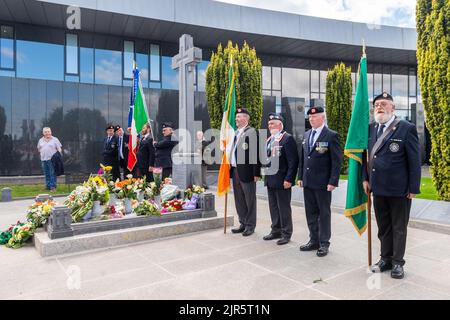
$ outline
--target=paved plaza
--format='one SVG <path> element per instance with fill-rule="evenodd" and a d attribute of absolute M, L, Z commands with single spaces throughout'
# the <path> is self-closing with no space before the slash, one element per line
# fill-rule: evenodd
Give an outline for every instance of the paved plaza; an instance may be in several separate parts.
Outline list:
<path fill-rule="evenodd" d="M 258 199 L 258 222 L 255 234 L 247 238 L 218 230 L 149 242 L 125 247 L 51 258 L 41 258 L 32 245 L 16 250 L 0 247 L 0 299 L 177 299 L 390 299 L 450 299 L 450 235 L 409 228 L 405 280 L 392 280 L 388 274 L 376 275 L 367 272 L 367 235 L 359 237 L 349 220 L 339 213 L 334 213 L 332 217 L 332 241 L 330 254 L 324 258 L 318 258 L 314 252 L 304 253 L 299 251 L 299 246 L 308 240 L 304 209 L 298 206 L 294 206 L 294 231 L 292 242 L 285 246 L 277 246 L 274 241 L 266 242 L 261 238 L 270 231 L 270 219 L 267 200 Z M 0 203 L 0 225 L 5 226 L 24 218 L 25 207 L 33 200 Z M 374 262 L 377 258 L 379 246 L 376 236 L 376 224 L 374 221 L 373 232 Z M 224 199 L 216 197 L 216 210 L 223 216 Z M 235 215 L 233 195 L 229 195 L 229 214 Z"/>

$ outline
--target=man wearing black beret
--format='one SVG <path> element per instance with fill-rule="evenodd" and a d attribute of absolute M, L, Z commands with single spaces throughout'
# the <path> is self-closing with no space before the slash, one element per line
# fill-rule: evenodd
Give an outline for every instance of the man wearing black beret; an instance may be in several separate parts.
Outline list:
<path fill-rule="evenodd" d="M 300 247 L 300 251 L 308 251 L 317 250 L 317 257 L 324 257 L 328 254 L 329 250 L 331 234 L 331 205 L 332 191 L 338 186 L 343 153 L 339 143 L 339 138 L 337 133 L 326 126 L 324 108 L 320 107 L 311 107 L 307 113 L 312 127 L 312 129 L 306 132 L 304 138 L 302 145 L 301 156 L 298 175 L 298 182 L 299 186 L 304 188 L 304 199 L 307 222 L 310 233 L 308 243 Z"/>
<path fill-rule="evenodd" d="M 114 181 L 120 179 L 119 158 L 119 152 L 118 154 L 119 146 L 118 137 L 114 134 L 116 127 L 112 125 L 108 125 L 105 130 L 107 135 L 104 140 L 103 145 L 103 165 L 112 167 L 112 176 Z"/>
<path fill-rule="evenodd" d="M 381 259 L 372 268 L 372 272 L 382 272 L 391 270 L 391 277 L 395 279 L 401 279 L 405 276 L 403 267 L 405 263 L 404 256 L 406 247 L 407 227 L 409 220 L 412 199 L 420 192 L 421 166 L 419 141 L 416 126 L 395 116 L 395 106 L 392 96 L 386 91 L 374 98 L 374 121 L 369 127 L 369 161 L 364 161 L 363 175 L 364 181 L 363 185 L 366 193 L 373 192 L 375 214 L 378 227 L 378 236 L 381 243 Z"/>
<path fill-rule="evenodd" d="M 297 145 L 294 138 L 284 130 L 283 122 L 284 118 L 280 115 L 272 112 L 269 116 L 268 126 L 271 136 L 267 139 L 266 148 L 267 160 L 264 166 L 265 186 L 267 187 L 270 213 L 272 222 L 270 234 L 266 236 L 262 239 L 267 240 L 279 239 L 276 244 L 281 245 L 289 244 L 293 231 L 291 201 L 292 187 L 295 183 L 299 161 Z"/>

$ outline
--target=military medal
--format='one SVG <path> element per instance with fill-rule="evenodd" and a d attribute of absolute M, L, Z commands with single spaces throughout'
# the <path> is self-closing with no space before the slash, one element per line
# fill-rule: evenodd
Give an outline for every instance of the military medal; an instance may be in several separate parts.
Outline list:
<path fill-rule="evenodd" d="M 399 144 L 395 143 L 391 143 L 389 147 L 390 151 L 394 153 L 398 152 L 400 148 Z"/>
<path fill-rule="evenodd" d="M 327 152 L 328 150 L 329 143 L 327 142 L 317 142 L 316 145 L 316 149 L 315 149 L 318 153 L 323 154 Z"/>
<path fill-rule="evenodd" d="M 243 143 L 242 145 L 242 149 L 244 150 L 248 150 L 249 146 L 247 143 Z"/>

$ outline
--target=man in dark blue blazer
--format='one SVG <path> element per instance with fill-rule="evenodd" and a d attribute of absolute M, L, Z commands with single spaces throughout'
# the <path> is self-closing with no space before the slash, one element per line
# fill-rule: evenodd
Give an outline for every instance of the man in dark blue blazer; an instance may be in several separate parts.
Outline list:
<path fill-rule="evenodd" d="M 363 173 L 364 177 L 364 188 L 367 194 L 373 192 L 375 213 L 378 227 L 378 234 L 381 244 L 381 260 L 372 267 L 372 272 L 383 272 L 391 269 L 391 278 L 402 279 L 404 275 L 403 267 L 405 263 L 404 259 L 407 235 L 407 227 L 409 220 L 412 199 L 420 192 L 421 167 L 419 142 L 416 126 L 395 116 L 395 105 L 391 95 L 385 92 L 374 98 L 374 115 L 375 121 L 369 127 L 369 163 L 365 162 Z"/>
<path fill-rule="evenodd" d="M 155 167 L 163 169 L 162 174 L 162 179 L 168 178 L 172 176 L 172 168 L 173 164 L 172 159 L 172 151 L 174 147 L 178 144 L 178 141 L 172 137 L 173 135 L 173 124 L 170 122 L 162 122 L 162 129 L 163 137 L 159 142 L 154 141 L 153 143 L 155 150 Z"/>
<path fill-rule="evenodd" d="M 129 171 L 128 169 L 128 165 L 129 143 L 129 137 L 130 135 L 124 132 L 123 127 L 122 129 L 120 125 L 115 126 L 115 130 L 118 140 L 118 149 L 119 167 L 123 170 L 123 174 L 124 180 L 127 175 L 131 173 L 135 176 L 135 174 Z"/>
<path fill-rule="evenodd" d="M 289 243 L 293 231 L 291 201 L 292 186 L 295 185 L 295 181 L 297 174 L 299 159 L 297 145 L 294 138 L 284 130 L 282 116 L 272 112 L 269 116 L 268 128 L 271 135 L 267 140 L 266 145 L 266 149 L 267 159 L 264 165 L 265 186 L 267 187 L 270 213 L 272 222 L 270 234 L 262 239 L 268 240 L 279 239 L 276 244 L 281 245 Z"/>
<path fill-rule="evenodd" d="M 119 148 L 118 137 L 114 133 L 116 128 L 112 125 L 108 125 L 105 130 L 107 135 L 104 139 L 103 144 L 103 164 L 107 166 L 112 166 L 112 177 L 114 181 L 120 179 L 120 175 L 118 149 Z"/>
<path fill-rule="evenodd" d="M 311 107 L 308 112 L 309 120 L 313 129 L 306 132 L 302 146 L 298 177 L 298 182 L 299 186 L 304 188 L 304 199 L 307 222 L 310 233 L 310 239 L 308 243 L 300 247 L 300 251 L 308 251 L 317 250 L 317 256 L 322 257 L 326 256 L 329 251 L 331 232 L 331 205 L 332 191 L 338 186 L 343 155 L 342 148 L 340 147 L 338 134 L 325 125 L 325 117 L 324 108 L 320 107 Z"/>

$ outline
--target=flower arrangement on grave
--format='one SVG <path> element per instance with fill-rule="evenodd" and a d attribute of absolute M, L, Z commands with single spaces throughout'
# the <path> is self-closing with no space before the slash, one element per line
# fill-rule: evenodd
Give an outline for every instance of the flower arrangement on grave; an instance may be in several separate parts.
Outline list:
<path fill-rule="evenodd" d="M 7 231 L 0 233 L 0 244 L 5 245 L 9 248 L 16 249 L 23 247 L 26 242 L 33 236 L 36 228 L 32 222 L 28 222 L 22 223 L 20 221 L 15 225 L 11 226 Z"/>
<path fill-rule="evenodd" d="M 149 200 L 145 200 L 140 203 L 139 204 L 134 210 L 137 216 L 159 216 L 161 215 L 159 210 L 156 204 Z"/>
<path fill-rule="evenodd" d="M 106 179 L 98 175 L 96 176 L 88 178 L 90 179 L 83 185 L 87 188 L 88 188 L 91 195 L 91 200 L 94 201 L 99 201 L 101 205 L 102 205 L 106 204 L 109 200 L 109 191 L 107 181 Z"/>
<path fill-rule="evenodd" d="M 111 181 L 112 180 L 112 176 L 111 172 L 112 170 L 112 166 L 105 166 L 102 164 L 100 164 L 100 168 L 97 173 L 99 175 L 104 178 L 107 183 Z"/>
<path fill-rule="evenodd" d="M 205 192 L 205 189 L 202 187 L 197 185 L 193 185 L 193 186 L 187 188 L 184 192 L 185 198 L 191 200 L 193 194 L 201 194 Z"/>
<path fill-rule="evenodd" d="M 107 207 L 104 213 L 104 215 L 108 220 L 111 219 L 119 219 L 124 217 L 123 211 L 124 213 L 124 208 L 122 204 L 118 204 L 116 205 L 111 205 Z"/>
<path fill-rule="evenodd" d="M 116 194 L 118 199 L 136 199 L 139 191 L 140 191 L 140 187 L 144 188 L 143 187 L 142 179 L 137 179 L 133 178 L 131 174 L 126 177 L 128 178 L 122 181 L 117 181 L 115 184 L 115 188 L 114 190 Z"/>
<path fill-rule="evenodd" d="M 64 203 L 69 208 L 72 210 L 72 222 L 81 222 L 86 215 L 93 207 L 93 203 L 89 188 L 84 185 L 79 186 L 69 195 Z"/>
<path fill-rule="evenodd" d="M 48 200 L 44 202 L 36 202 L 28 208 L 27 213 L 27 222 L 31 222 L 35 225 L 36 229 L 41 227 L 47 222 L 49 217 L 50 217 L 53 207 L 57 205 L 58 204 L 54 201 L 52 200 Z"/>
<path fill-rule="evenodd" d="M 185 203 L 185 201 L 183 200 L 176 199 L 168 201 L 167 201 L 162 204 L 163 208 L 161 211 L 161 213 L 174 212 L 183 210 L 183 206 Z"/>

